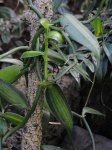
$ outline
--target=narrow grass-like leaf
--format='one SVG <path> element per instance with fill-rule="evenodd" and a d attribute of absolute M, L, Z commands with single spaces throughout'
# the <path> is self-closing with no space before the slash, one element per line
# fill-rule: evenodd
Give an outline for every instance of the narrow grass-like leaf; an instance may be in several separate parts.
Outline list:
<path fill-rule="evenodd" d="M 5 100 L 10 103 L 14 106 L 21 109 L 24 108 L 26 108 L 26 110 L 29 106 L 26 98 L 23 93 L 16 88 L 12 85 L 7 82 L 4 81 L 0 79 L 0 97 L 1 97 Z"/>
<path fill-rule="evenodd" d="M 0 79 L 1 79 L 8 82 L 12 83 L 14 81 L 20 76 L 21 72 L 21 69 L 24 67 L 21 65 L 13 65 L 6 67 L 2 69 L 0 69 Z"/>
<path fill-rule="evenodd" d="M 49 49 L 48 53 L 49 61 L 55 62 L 55 63 L 59 64 L 63 64 L 65 62 L 63 58 L 62 56 L 61 58 L 61 55 L 55 51 L 51 49 Z"/>
<path fill-rule="evenodd" d="M 92 108 L 88 107 L 84 107 L 82 111 L 82 116 L 84 117 L 86 114 L 87 113 L 98 115 L 105 116 L 104 114 Z"/>
<path fill-rule="evenodd" d="M 40 56 L 45 54 L 44 53 L 39 51 L 26 51 L 28 52 L 24 52 L 21 56 L 21 58 L 25 58 L 23 59 L 28 58 Z"/>

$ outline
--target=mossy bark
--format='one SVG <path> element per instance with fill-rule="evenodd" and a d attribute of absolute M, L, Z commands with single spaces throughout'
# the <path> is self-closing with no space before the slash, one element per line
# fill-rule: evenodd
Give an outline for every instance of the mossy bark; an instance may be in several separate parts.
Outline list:
<path fill-rule="evenodd" d="M 42 113 L 41 104 L 39 104 L 36 109 L 34 113 L 27 123 L 24 130 L 22 138 L 22 144 L 21 149 L 24 150 L 40 150 L 41 144 L 42 135 L 41 128 L 41 121 Z M 35 0 L 33 3 L 37 9 L 38 8 L 40 10 L 44 17 L 48 18 L 50 20 L 51 17 L 53 13 L 52 12 L 52 0 Z M 35 72 L 34 71 L 30 73 L 28 77 L 28 89 L 27 94 L 29 101 L 29 102 L 31 106 L 34 99 L 37 87 L 37 85 L 35 81 L 37 81 L 37 77 Z M 33 37 L 38 28 L 38 18 L 31 10 L 27 10 L 25 13 L 25 17 L 28 21 L 30 23 L 31 39 L 29 44 L 30 46 Z"/>

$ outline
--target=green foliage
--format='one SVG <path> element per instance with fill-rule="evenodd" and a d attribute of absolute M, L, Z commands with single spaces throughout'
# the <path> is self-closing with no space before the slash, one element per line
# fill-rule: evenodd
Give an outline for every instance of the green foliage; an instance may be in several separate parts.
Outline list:
<path fill-rule="evenodd" d="M 20 128 L 24 126 L 27 121 L 34 111 L 39 101 L 41 96 L 45 96 L 47 103 L 52 113 L 53 113 L 57 120 L 59 120 L 66 129 L 70 137 L 73 126 L 73 120 L 71 112 L 70 107 L 67 103 L 64 95 L 60 88 L 55 82 L 66 74 L 71 74 L 75 79 L 79 86 L 81 76 L 86 80 L 91 81 L 91 74 L 95 74 L 94 75 L 97 79 L 102 80 L 106 74 L 108 70 L 108 60 L 112 65 L 112 46 L 109 41 L 110 32 L 109 30 L 107 35 L 106 22 L 108 26 L 108 24 L 103 17 L 99 15 L 99 11 L 101 11 L 105 3 L 102 1 L 97 13 L 92 17 L 87 20 L 80 21 L 72 14 L 66 9 L 67 14 L 61 11 L 62 15 L 58 19 L 50 22 L 46 19 L 42 18 L 42 14 L 34 7 L 32 1 L 28 1 L 31 9 L 37 14 L 40 19 L 39 28 L 35 34 L 31 43 L 30 47 L 25 46 L 17 47 L 1 55 L 0 56 L 0 62 L 2 62 L 5 58 L 5 62 L 9 62 L 8 55 L 13 54 L 21 50 L 26 50 L 21 55 L 22 61 L 16 60 L 16 65 L 14 65 L 0 69 L 0 129 L 0 133 L 3 137 L 1 144 L 3 145 L 7 138 L 15 132 Z M 16 88 L 11 83 L 15 81 L 23 74 L 27 75 L 33 68 L 38 78 L 37 84 L 39 85 L 32 107 L 30 109 L 25 95 Z M 0 31 L 1 41 L 4 43 L 9 43 L 12 34 L 9 30 L 10 26 L 7 31 L 3 30 L 3 25 L 5 21 L 6 24 L 11 25 L 9 22 L 13 20 L 16 26 L 18 22 L 15 13 L 11 10 L 3 6 L 0 10 Z M 81 119 L 82 119 L 88 130 L 93 144 L 93 149 L 95 150 L 95 145 L 93 136 L 90 128 L 85 118 L 87 113 L 105 116 L 100 112 L 88 107 L 83 107 L 81 115 L 74 112 L 73 114 Z M 7 112 L 5 108 L 7 104 L 20 109 L 26 109 L 28 114 L 24 117 L 11 111 L 12 112 Z M 58 11 L 59 6 L 61 5 L 62 1 L 58 0 L 53 0 L 53 7 L 55 12 Z M 44 145 L 41 147 L 45 150 L 49 149 L 62 150 L 62 149 L 54 146 L 48 145 Z M 46 121 L 46 125 L 48 124 L 50 116 L 50 112 L 44 112 L 44 123 Z M 94 77 L 87 101 L 88 102 L 95 80 Z M 7 127 L 11 122 L 15 127 L 11 129 Z M 88 9 L 89 14 L 94 7 Z M 41 40 L 41 34 L 43 34 L 43 40 Z M 95 0 L 94 6 L 98 3 Z M 94 31 L 92 32 L 91 26 L 93 27 Z M 14 63 L 14 60 L 10 60 L 10 62 Z M 18 30 L 19 26 L 14 29 Z M 7 23 L 7 19 L 11 20 Z M 86 12 L 85 18 L 87 14 Z"/>
<path fill-rule="evenodd" d="M 28 106 L 27 100 L 23 93 L 21 92 L 11 84 L 8 83 L 0 79 L 0 97 L 10 103 L 16 107 L 21 109 L 26 108 L 28 108 L 29 104 Z"/>
<path fill-rule="evenodd" d="M 6 67 L 0 70 L 0 79 L 1 79 L 10 83 L 11 83 L 18 79 L 21 75 L 21 71 L 23 68 L 23 66 L 21 65 L 12 65 L 7 67 Z"/>

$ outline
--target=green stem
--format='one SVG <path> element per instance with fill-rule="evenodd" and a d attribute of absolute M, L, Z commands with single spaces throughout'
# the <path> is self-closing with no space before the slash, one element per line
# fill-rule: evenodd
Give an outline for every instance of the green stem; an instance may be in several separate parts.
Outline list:
<path fill-rule="evenodd" d="M 44 58 L 44 79 L 47 80 L 48 80 L 48 29 L 46 29 L 45 38 L 45 45 Z"/>
<path fill-rule="evenodd" d="M 86 107 L 89 101 L 90 96 L 95 82 L 96 74 L 95 72 L 94 74 L 93 81 L 89 92 L 85 103 L 84 107 Z"/>
<path fill-rule="evenodd" d="M 9 55 L 21 50 L 28 50 L 30 48 L 27 46 L 19 46 L 21 47 L 17 47 L 7 52 L 0 55 L 0 59 L 1 59 Z"/>
<path fill-rule="evenodd" d="M 32 0 L 27 0 L 28 3 L 31 10 L 34 11 L 39 18 L 43 18 L 43 16 L 39 10 L 33 5 Z"/>
<path fill-rule="evenodd" d="M 82 116 L 77 113 L 73 111 L 72 112 L 73 116 L 80 118 L 82 118 Z"/>
<path fill-rule="evenodd" d="M 25 117 L 22 123 L 21 123 L 11 130 L 8 130 L 10 131 L 6 133 L 2 140 L 3 145 L 9 136 L 10 136 L 18 130 L 24 126 L 31 116 L 35 110 L 36 106 L 37 106 L 38 102 L 39 101 L 43 91 L 43 87 L 39 86 L 38 89 L 38 91 L 36 93 L 35 99 L 32 106 L 30 110 Z"/>
<path fill-rule="evenodd" d="M 93 135 L 88 123 L 87 122 L 84 116 L 83 118 L 82 118 L 85 125 L 90 135 L 92 142 L 93 146 L 93 150 L 96 150 L 95 145 L 95 143 Z"/>

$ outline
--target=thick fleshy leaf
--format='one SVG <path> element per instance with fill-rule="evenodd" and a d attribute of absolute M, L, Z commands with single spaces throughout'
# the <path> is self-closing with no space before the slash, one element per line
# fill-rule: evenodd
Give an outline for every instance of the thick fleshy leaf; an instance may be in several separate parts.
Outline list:
<path fill-rule="evenodd" d="M 96 58 L 98 64 L 100 60 L 100 47 L 98 42 L 96 38 L 89 29 L 85 26 L 78 20 L 76 19 L 74 15 L 66 13 L 67 14 L 62 15 L 61 19 L 60 17 L 60 22 L 62 26 L 63 26 L 65 30 L 71 38 L 73 40 L 74 40 L 88 48 L 94 55 Z"/>
<path fill-rule="evenodd" d="M 6 112 L 0 116 L 2 116 L 2 117 L 6 119 L 6 120 L 11 122 L 15 124 L 18 124 L 22 122 L 24 118 L 24 117 L 18 114 L 10 112 Z"/>
<path fill-rule="evenodd" d="M 29 106 L 26 98 L 23 93 L 16 88 L 11 84 L 10 84 L 7 82 L 0 79 L 0 97 L 2 98 L 13 105 L 14 106 L 21 109 L 24 108 L 26 108 L 26 110 Z"/>
<path fill-rule="evenodd" d="M 6 67 L 2 69 L 0 69 L 0 79 L 1 79 L 8 82 L 12 83 L 13 82 L 17 79 L 18 79 L 19 76 L 20 78 L 21 70 L 23 67 L 22 65 L 12 65 L 7 67 Z"/>
<path fill-rule="evenodd" d="M 42 145 L 42 150 L 65 150 L 63 149 L 62 148 L 51 145 Z"/>
<path fill-rule="evenodd" d="M 104 114 L 92 108 L 88 107 L 84 107 L 82 111 L 82 116 L 85 117 L 86 113 L 88 113 L 97 115 L 106 116 Z"/>
<path fill-rule="evenodd" d="M 21 58 L 25 58 L 23 59 L 27 58 L 40 56 L 45 54 L 44 53 L 39 51 L 26 51 L 28 52 L 24 52 L 21 56 Z"/>
<path fill-rule="evenodd" d="M 57 119 L 61 122 L 68 132 L 70 135 L 71 133 L 71 131 L 73 127 L 73 120 L 70 108 L 62 91 L 58 85 L 56 84 L 53 84 L 49 85 L 46 89 L 45 93 L 47 104 L 48 102 L 49 107 L 51 110 L 51 111 Z"/>

